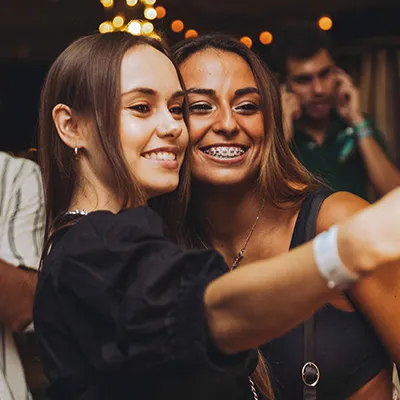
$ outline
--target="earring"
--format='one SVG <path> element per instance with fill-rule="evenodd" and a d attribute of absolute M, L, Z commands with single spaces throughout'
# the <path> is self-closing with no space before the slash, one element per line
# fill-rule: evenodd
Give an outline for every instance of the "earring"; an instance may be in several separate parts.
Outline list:
<path fill-rule="evenodd" d="M 78 158 L 78 149 L 79 151 L 78 147 L 75 147 L 74 150 L 75 159 L 77 160 Z"/>

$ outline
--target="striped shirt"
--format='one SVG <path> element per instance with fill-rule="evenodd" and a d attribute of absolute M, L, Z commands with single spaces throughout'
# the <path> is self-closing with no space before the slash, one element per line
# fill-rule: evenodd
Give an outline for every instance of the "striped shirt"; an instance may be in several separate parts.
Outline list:
<path fill-rule="evenodd" d="M 38 166 L 30 160 L 19 158 L 15 158 L 0 151 L 0 259 L 17 267 L 22 266 L 37 269 L 43 244 L 45 216 L 41 176 Z M 11 332 L 4 325 L 0 324 L 0 400 L 26 400 L 32 398 L 27 387 L 22 365 Z"/>

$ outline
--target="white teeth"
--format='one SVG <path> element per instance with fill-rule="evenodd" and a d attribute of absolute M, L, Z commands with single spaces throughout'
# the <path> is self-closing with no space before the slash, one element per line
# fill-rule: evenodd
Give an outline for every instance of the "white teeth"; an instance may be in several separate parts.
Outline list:
<path fill-rule="evenodd" d="M 217 158 L 226 159 L 238 157 L 242 155 L 246 152 L 247 149 L 243 147 L 231 146 L 232 147 L 220 146 L 214 146 L 212 147 L 202 151 L 209 155 Z"/>
<path fill-rule="evenodd" d="M 176 156 L 174 153 L 166 152 L 153 152 L 149 153 L 145 153 L 144 156 L 147 159 L 165 161 L 172 161 L 176 160 Z"/>

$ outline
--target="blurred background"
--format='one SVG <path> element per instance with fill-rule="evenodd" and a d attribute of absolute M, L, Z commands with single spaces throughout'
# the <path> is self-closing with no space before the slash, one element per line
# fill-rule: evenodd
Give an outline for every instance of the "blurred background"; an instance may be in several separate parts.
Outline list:
<path fill-rule="evenodd" d="M 385 132 L 392 158 L 398 162 L 400 152 L 398 136 L 400 131 L 400 62 L 400 0 L 392 0 L 191 0 L 0 0 L 0 61 L 0 117 L 1 123 L 0 150 L 22 152 L 36 146 L 35 136 L 40 88 L 48 68 L 59 52 L 76 38 L 99 30 L 103 32 L 119 29 L 129 29 L 133 34 L 142 33 L 153 35 L 158 31 L 171 44 L 188 37 L 214 31 L 232 34 L 260 54 L 273 69 L 274 63 L 271 48 L 280 26 L 286 22 L 301 20 L 313 21 L 330 34 L 339 65 L 349 72 L 362 91 L 363 108 L 374 116 L 383 132 Z"/>

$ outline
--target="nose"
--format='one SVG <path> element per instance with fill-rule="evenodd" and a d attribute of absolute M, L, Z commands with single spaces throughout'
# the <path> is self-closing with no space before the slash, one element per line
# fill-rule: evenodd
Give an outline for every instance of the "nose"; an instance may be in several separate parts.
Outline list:
<path fill-rule="evenodd" d="M 236 134 L 239 130 L 239 126 L 235 116 L 234 112 L 230 106 L 226 105 L 226 106 L 220 108 L 215 121 L 213 127 L 214 132 L 225 135 L 230 136 Z"/>
<path fill-rule="evenodd" d="M 175 119 L 168 109 L 167 112 L 163 113 L 157 126 L 157 135 L 161 138 L 167 138 L 176 139 L 182 134 L 185 124 L 183 120 L 179 119 Z"/>
<path fill-rule="evenodd" d="M 313 81 L 313 87 L 312 85 L 313 91 L 314 93 L 318 95 L 323 93 L 324 89 L 323 88 L 322 82 L 320 78 L 316 77 Z"/>

